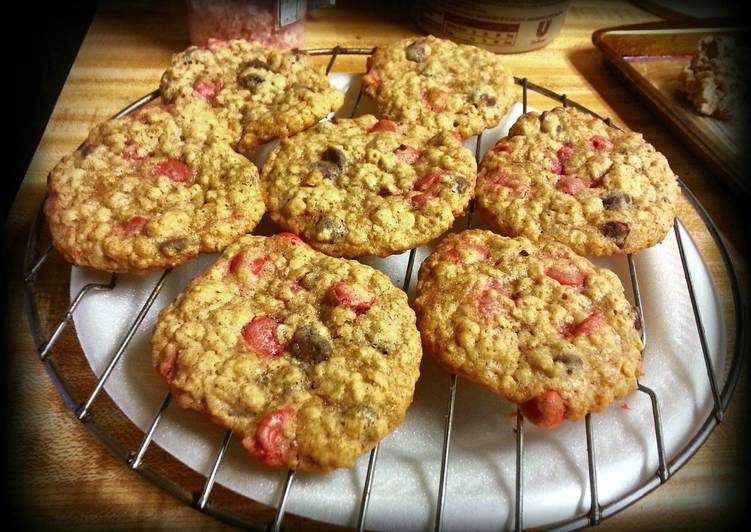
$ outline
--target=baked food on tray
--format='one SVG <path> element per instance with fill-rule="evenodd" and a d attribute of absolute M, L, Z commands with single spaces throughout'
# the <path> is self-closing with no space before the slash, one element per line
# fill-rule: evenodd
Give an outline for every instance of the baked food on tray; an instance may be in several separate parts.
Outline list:
<path fill-rule="evenodd" d="M 696 110 L 702 114 L 722 119 L 730 119 L 735 112 L 747 117 L 749 100 L 747 75 L 743 63 L 748 58 L 748 48 L 740 46 L 735 37 L 724 35 L 709 35 L 699 41 L 696 52 L 690 63 L 681 74 L 679 90 L 684 93 Z"/>
<path fill-rule="evenodd" d="M 235 431 L 250 454 L 265 464 L 319 472 L 353 465 L 357 457 L 371 448 L 402 421 L 412 398 L 419 371 L 421 348 L 414 315 L 405 293 L 393 286 L 383 273 L 354 261 L 330 257 L 310 248 L 294 235 L 285 233 L 272 237 L 246 236 L 233 243 L 216 263 L 162 311 L 152 339 L 153 362 L 181 406 L 205 412 L 216 422 Z"/>
<path fill-rule="evenodd" d="M 174 267 L 203 252 L 219 252 L 237 237 L 253 230 L 265 211 L 256 167 L 244 157 L 234 152 L 226 142 L 226 130 L 218 124 L 205 104 L 189 103 L 176 106 L 154 106 L 141 109 L 123 118 L 109 120 L 95 127 L 82 147 L 61 160 L 48 175 L 48 196 L 44 207 L 55 246 L 65 259 L 74 264 L 111 272 L 140 273 Z"/>
<path fill-rule="evenodd" d="M 322 70 L 311 63 L 306 53 L 299 51 L 284 51 L 241 40 L 221 41 L 213 40 L 205 47 L 192 46 L 174 56 L 171 65 L 162 76 L 161 85 L 162 100 L 167 103 L 183 100 L 200 100 L 208 102 L 216 114 L 234 134 L 237 149 L 248 156 L 265 142 L 278 138 L 288 137 L 313 125 L 340 107 L 343 101 L 343 94 L 332 86 Z"/>
<path fill-rule="evenodd" d="M 442 234 L 467 207 L 474 191 L 476 172 L 476 162 L 471 152 L 465 148 L 455 134 L 445 132 L 425 141 L 403 133 L 394 122 L 366 115 L 358 118 L 325 122 L 282 142 L 266 160 L 261 175 L 271 218 L 286 229 L 301 236 L 314 247 L 330 255 L 352 257 L 368 254 L 384 256 L 400 252 L 425 243 Z"/>
<path fill-rule="evenodd" d="M 557 108 L 543 113 L 530 112 L 521 116 L 502 140 L 484 156 L 478 176 L 476 194 L 480 212 L 501 233 L 508 236 L 522 236 L 535 240 L 546 237 L 568 245 L 581 255 L 615 255 L 637 252 L 662 241 L 673 223 L 679 190 L 676 178 L 664 156 L 637 133 L 622 131 L 608 126 L 601 120 L 572 108 Z"/>
<path fill-rule="evenodd" d="M 602 412 L 611 403 L 635 390 L 640 373 L 642 345 L 636 311 L 626 299 L 619 278 L 611 271 L 596 267 L 561 244 L 545 240 L 535 243 L 523 238 L 508 238 L 484 230 L 469 230 L 447 235 L 420 267 L 415 305 L 423 345 L 446 369 L 479 383 L 520 406 L 523 416 L 543 428 L 554 428 L 564 419 L 577 420 L 589 412 Z"/>
<path fill-rule="evenodd" d="M 497 125 L 513 103 L 516 93 L 513 77 L 500 56 L 486 50 L 468 45 L 462 45 L 430 36 L 404 39 L 376 49 L 369 61 L 369 69 L 363 80 L 363 91 L 374 99 L 382 116 L 395 121 L 413 133 L 431 135 L 438 131 L 457 131 L 465 138 Z"/>

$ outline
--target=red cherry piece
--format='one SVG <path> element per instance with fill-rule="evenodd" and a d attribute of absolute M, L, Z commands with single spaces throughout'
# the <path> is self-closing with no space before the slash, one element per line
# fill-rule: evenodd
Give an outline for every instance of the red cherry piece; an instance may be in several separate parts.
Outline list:
<path fill-rule="evenodd" d="M 269 256 L 260 256 L 262 257 L 257 257 L 251 261 L 250 266 L 251 272 L 258 277 L 261 273 L 264 267 L 270 260 Z"/>
<path fill-rule="evenodd" d="M 590 334 L 605 322 L 605 317 L 601 314 L 597 312 L 593 313 L 582 322 L 578 324 L 574 332 L 574 336 L 586 335 Z"/>
<path fill-rule="evenodd" d="M 580 336 L 590 334 L 605 322 L 605 318 L 600 312 L 595 312 L 591 314 L 584 320 L 576 325 L 570 324 L 564 327 L 563 334 L 566 338 L 571 339 Z"/>
<path fill-rule="evenodd" d="M 192 176 L 190 168 L 182 161 L 174 159 L 169 159 L 158 164 L 152 171 L 152 175 L 159 176 L 165 176 L 176 182 L 186 182 L 190 181 Z"/>
<path fill-rule="evenodd" d="M 588 188 L 588 184 L 583 180 L 576 177 L 565 176 L 560 178 L 559 178 L 555 185 L 557 189 L 567 194 L 573 195 L 582 190 Z"/>
<path fill-rule="evenodd" d="M 463 138 L 460 132 L 456 131 L 449 131 L 448 133 L 456 139 L 459 143 L 463 143 Z"/>
<path fill-rule="evenodd" d="M 400 160 L 405 163 L 411 165 L 415 163 L 420 157 L 420 153 L 414 148 L 410 146 L 402 144 L 394 151 L 395 156 Z"/>
<path fill-rule="evenodd" d="M 562 146 L 557 152 L 556 155 L 559 161 L 565 161 L 569 159 L 573 156 L 574 151 L 571 145 L 567 143 Z"/>
<path fill-rule="evenodd" d="M 332 303 L 350 308 L 357 314 L 363 314 L 375 304 L 375 299 L 371 294 L 363 295 L 355 294 L 351 287 L 345 281 L 340 281 L 332 285 L 329 291 L 329 298 Z"/>
<path fill-rule="evenodd" d="M 509 171 L 504 168 L 493 168 L 485 173 L 484 179 L 489 180 L 492 184 L 510 188 L 516 191 L 521 191 L 527 188 L 526 186 L 513 176 Z"/>
<path fill-rule="evenodd" d="M 438 89 L 422 91 L 420 98 L 433 112 L 440 112 L 446 109 L 450 93 L 446 91 Z"/>
<path fill-rule="evenodd" d="M 230 273 L 236 273 L 240 267 L 245 261 L 246 253 L 244 252 L 239 252 L 232 257 L 228 263 L 228 269 Z"/>
<path fill-rule="evenodd" d="M 149 219 L 147 217 L 140 215 L 135 215 L 130 217 L 127 221 L 123 222 L 123 227 L 127 233 L 136 233 L 140 232 L 147 223 Z"/>
<path fill-rule="evenodd" d="M 275 319 L 268 316 L 257 316 L 243 328 L 242 335 L 244 342 L 250 349 L 263 356 L 272 357 L 277 357 L 283 352 L 283 345 L 277 340 L 276 332 L 278 324 Z"/>
<path fill-rule="evenodd" d="M 498 143 L 493 149 L 494 152 L 501 153 L 510 153 L 513 151 L 513 147 L 509 144 L 503 143 Z"/>
<path fill-rule="evenodd" d="M 416 207 L 420 207 L 424 205 L 431 200 L 435 198 L 435 196 L 430 194 L 419 194 L 411 196 L 408 198 L 412 205 Z"/>
<path fill-rule="evenodd" d="M 446 254 L 446 257 L 450 262 L 466 264 L 473 264 L 486 260 L 490 253 L 488 248 L 482 245 L 471 242 L 467 242 L 465 243 L 459 243 Z"/>
<path fill-rule="evenodd" d="M 555 280 L 562 285 L 567 286 L 579 287 L 583 286 L 587 276 L 580 270 L 574 267 L 570 270 L 560 270 L 555 267 L 550 267 L 545 270 L 544 274 Z"/>
<path fill-rule="evenodd" d="M 590 139 L 590 146 L 597 151 L 602 151 L 610 148 L 611 143 L 608 139 L 600 135 L 593 135 Z"/>
<path fill-rule="evenodd" d="M 435 182 L 441 180 L 439 179 L 447 173 L 442 171 L 436 171 L 434 170 L 425 175 L 421 177 L 415 182 L 414 187 L 417 190 L 425 191 L 435 184 Z"/>
<path fill-rule="evenodd" d="M 266 415 L 260 423 L 254 436 L 247 436 L 242 441 L 243 446 L 253 455 L 262 462 L 268 465 L 277 467 L 282 465 L 297 453 L 297 443 L 287 435 L 285 430 L 296 423 L 297 414 L 295 408 L 287 407 L 275 410 Z"/>
<path fill-rule="evenodd" d="M 505 312 L 501 297 L 511 298 L 513 294 L 507 284 L 501 280 L 496 278 L 488 280 L 481 291 L 472 298 L 472 302 L 478 312 L 485 321 L 492 321 Z"/>
<path fill-rule="evenodd" d="M 278 238 L 286 240 L 291 243 L 296 244 L 304 244 L 303 240 L 295 234 L 290 232 L 283 232 L 273 236 L 274 238 Z"/>
<path fill-rule="evenodd" d="M 549 167 L 549 171 L 557 175 L 561 175 L 564 173 L 564 169 L 562 164 L 561 161 L 557 160 L 553 160 L 550 165 Z"/>
<path fill-rule="evenodd" d="M 229 260 L 228 267 L 230 273 L 237 273 L 238 270 L 242 265 L 247 263 L 251 272 L 256 276 L 260 275 L 264 267 L 269 261 L 270 259 L 268 255 L 260 256 L 248 261 L 247 252 L 239 252 Z"/>
<path fill-rule="evenodd" d="M 171 383 L 175 376 L 177 369 L 177 365 L 178 353 L 173 353 L 160 363 L 159 368 L 159 372 L 167 383 Z"/>
<path fill-rule="evenodd" d="M 193 95 L 204 99 L 210 101 L 214 99 L 219 91 L 217 84 L 211 81 L 201 80 L 197 80 L 193 85 Z"/>
<path fill-rule="evenodd" d="M 381 132 L 385 131 L 392 132 L 400 132 L 399 128 L 397 124 L 391 120 L 381 119 L 372 126 L 368 131 L 371 132 Z"/>
<path fill-rule="evenodd" d="M 558 427 L 562 422 L 565 416 L 566 406 L 559 393 L 553 390 L 547 390 L 543 394 L 521 404 L 520 411 L 525 418 L 534 424 L 542 428 L 551 429 Z"/>

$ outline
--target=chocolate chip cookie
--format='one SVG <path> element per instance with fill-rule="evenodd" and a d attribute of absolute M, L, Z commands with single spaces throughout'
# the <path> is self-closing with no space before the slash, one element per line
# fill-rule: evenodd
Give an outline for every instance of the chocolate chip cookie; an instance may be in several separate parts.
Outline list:
<path fill-rule="evenodd" d="M 457 131 L 465 138 L 497 125 L 513 103 L 517 93 L 512 75 L 499 56 L 486 50 L 472 46 L 458 44 L 431 36 L 403 39 L 385 47 L 378 47 L 369 60 L 369 69 L 363 80 L 363 91 L 373 98 L 383 116 L 396 122 L 416 134 L 433 134 L 438 131 Z"/>
<path fill-rule="evenodd" d="M 162 76 L 161 84 L 162 100 L 167 103 L 183 100 L 201 100 L 209 103 L 216 114 L 234 134 L 237 149 L 248 156 L 262 144 L 277 138 L 290 136 L 315 124 L 343 104 L 343 94 L 331 85 L 322 70 L 312 65 L 306 53 L 297 50 L 289 52 L 265 47 L 259 44 L 240 40 L 223 41 L 211 40 L 206 47 L 192 46 L 173 57 L 171 66 Z"/>
<path fill-rule="evenodd" d="M 358 118 L 326 122 L 284 141 L 271 153 L 262 169 L 261 177 L 271 218 L 286 229 L 299 235 L 317 249 L 334 256 L 352 257 L 367 254 L 386 256 L 426 243 L 446 231 L 466 208 L 475 188 L 476 164 L 471 152 L 465 148 L 456 134 L 444 132 L 426 141 L 403 133 L 394 122 L 366 115 Z"/>
<path fill-rule="evenodd" d="M 400 424 L 411 401 L 419 371 L 421 348 L 414 315 L 405 293 L 393 286 L 386 275 L 354 261 L 329 257 L 310 248 L 294 235 L 285 233 L 271 237 L 245 236 L 234 242 L 207 272 L 195 280 L 161 314 L 152 339 L 153 363 L 182 406 L 206 412 L 215 422 L 236 432 L 248 452 L 267 465 L 326 472 L 338 467 L 350 467 L 364 453 Z"/>
<path fill-rule="evenodd" d="M 48 196 L 44 207 L 55 247 L 71 263 L 111 272 L 140 273 L 173 267 L 183 263 L 199 253 L 220 251 L 237 237 L 253 229 L 265 211 L 256 168 L 252 163 L 232 150 L 226 142 L 226 130 L 218 124 L 205 104 L 189 103 L 176 106 L 153 106 L 139 110 L 123 118 L 109 120 L 94 128 L 83 146 L 60 161 L 48 175 Z"/>
<path fill-rule="evenodd" d="M 483 216 L 505 236 L 523 236 L 535 240 L 544 236 L 568 245 L 578 254 L 599 256 L 633 253 L 659 243 L 672 226 L 679 189 L 676 178 L 664 156 L 638 134 L 609 127 L 599 119 L 571 108 L 557 108 L 547 112 L 523 114 L 509 131 L 483 159 L 477 181 L 477 203 Z"/>
<path fill-rule="evenodd" d="M 601 412 L 611 403 L 635 390 L 640 373 L 642 345 L 636 311 L 626 299 L 619 278 L 611 271 L 596 267 L 561 244 L 545 240 L 535 244 L 524 238 L 507 238 L 482 229 L 447 235 L 421 266 L 415 304 L 423 345 L 446 369 L 479 383 L 520 406 L 524 416 L 539 426 L 552 429 L 564 419 L 577 420 L 589 412 Z"/>

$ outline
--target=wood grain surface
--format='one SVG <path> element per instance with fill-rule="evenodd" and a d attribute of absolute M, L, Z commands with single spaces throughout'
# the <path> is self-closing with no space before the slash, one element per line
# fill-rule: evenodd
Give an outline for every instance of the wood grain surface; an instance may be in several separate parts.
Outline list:
<path fill-rule="evenodd" d="M 83 141 L 91 127 L 157 86 L 172 54 L 189 45 L 184 4 L 180 2 L 105 3 L 97 14 L 77 56 L 5 225 L 4 251 L 12 271 L 4 325 L 9 373 L 6 439 L 10 469 L 4 474 L 14 520 L 37 527 L 92 529 L 163 529 L 192 528 L 214 530 L 232 528 L 178 501 L 131 470 L 102 446 L 68 410 L 38 359 L 24 311 L 21 260 L 29 228 L 45 194 L 45 176 L 58 159 Z M 598 28 L 656 20 L 653 16 L 626 2 L 574 2 L 562 32 L 546 49 L 505 57 L 514 73 L 546 86 L 631 129 L 639 131 L 667 156 L 674 170 L 703 202 L 734 250 L 734 260 L 745 276 L 749 242 L 740 217 L 746 206 L 718 183 L 712 174 L 603 66 L 601 55 L 591 43 L 591 33 Z M 707 528 L 731 524 L 742 515 L 746 481 L 745 470 L 747 375 L 745 371 L 724 421 L 687 465 L 663 486 L 600 526 L 604 528 Z M 371 46 L 422 33 L 411 21 L 405 3 L 339 1 L 336 8 L 311 12 L 305 25 L 307 47 Z M 43 329 L 48 333 L 67 304 L 69 268 L 55 255 L 36 282 Z M 679 213 L 701 250 L 717 283 L 722 305 L 729 310 L 730 293 L 719 255 L 694 210 L 684 200 Z M 66 372 L 74 393 L 83 394 L 94 382 L 78 350 L 75 332 L 69 327 L 54 350 L 53 359 Z M 125 452 L 138 448 L 140 436 L 104 395 L 96 404 L 92 418 L 114 434 L 124 434 Z M 195 492 L 200 491 L 203 479 L 152 446 L 146 460 Z M 218 487 L 213 498 L 232 509 L 268 522 L 274 511 L 241 499 Z M 335 71 L 356 72 L 364 70 L 362 58 L 346 58 L 336 63 Z M 325 527 L 290 515 L 284 523 L 292 529 L 319 530 Z"/>

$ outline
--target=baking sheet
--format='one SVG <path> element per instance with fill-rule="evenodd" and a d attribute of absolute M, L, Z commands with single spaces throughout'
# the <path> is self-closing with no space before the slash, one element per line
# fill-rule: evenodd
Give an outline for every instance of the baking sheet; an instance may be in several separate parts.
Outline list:
<path fill-rule="evenodd" d="M 642 296 L 647 336 L 642 383 L 654 389 L 659 398 L 668 460 L 676 454 L 697 431 L 712 409 L 710 389 L 675 238 L 672 232 L 664 242 L 635 256 Z M 508 528 L 514 525 L 515 448 L 515 406 L 462 378 L 458 383 L 444 518 L 444 530 L 478 530 Z M 381 444 L 366 524 L 367 529 L 427 530 L 433 527 L 440 471 L 449 378 L 427 355 L 423 360 L 414 400 L 404 423 Z M 552 433 L 525 424 L 524 487 L 524 527 L 540 526 L 582 514 L 589 509 L 589 487 L 584 423 L 566 423 Z M 602 414 L 592 415 L 600 504 L 616 500 L 656 475 L 658 463 L 650 400 L 637 391 Z M 150 363 L 149 339 L 160 311 L 197 275 L 203 272 L 217 256 L 201 256 L 174 270 L 104 388 L 133 424 L 146 431 L 167 390 Z M 81 345 L 94 372 L 100 376 L 161 273 L 143 277 L 120 276 L 114 291 L 89 294 L 73 316 Z M 365 453 L 354 468 L 325 475 L 298 473 L 289 495 L 286 511 L 335 524 L 355 526 L 368 460 Z M 208 475 L 225 432 L 195 412 L 185 411 L 171 403 L 155 433 L 153 442 L 199 473 Z M 263 467 L 248 457 L 237 439 L 232 439 L 216 482 L 248 497 L 275 506 L 286 472 Z M 688 233 L 681 230 L 715 367 L 721 375 L 726 348 L 718 299 L 708 271 Z M 397 287 L 402 285 L 409 253 L 389 257 L 361 259 L 387 273 Z M 334 75 L 331 80 L 349 95 L 340 116 L 348 116 L 359 88 L 360 76 Z M 88 282 L 109 281 L 109 275 L 74 266 L 71 276 L 71 298 Z M 631 285 L 626 258 L 598 258 L 594 262 L 618 273 L 630 298 Z M 522 112 L 518 103 L 499 127 L 484 134 L 482 152 L 492 146 Z M 418 248 L 409 293 L 413 298 L 420 262 L 430 253 L 431 245 Z M 278 230 L 266 219 L 257 232 L 270 235 Z M 364 99 L 358 115 L 372 110 Z M 466 228 L 466 219 L 459 219 L 454 227 Z M 464 143 L 474 151 L 475 138 Z M 478 215 L 473 226 L 483 227 Z M 269 152 L 267 148 L 259 153 L 261 160 Z"/>
<path fill-rule="evenodd" d="M 683 94 L 677 91 L 680 73 L 691 61 L 700 39 L 709 35 L 738 35 L 741 30 L 735 21 L 713 19 L 688 22 L 662 22 L 619 27 L 599 30 L 593 34 L 593 42 L 603 53 L 607 65 L 626 81 L 628 87 L 656 111 L 679 137 L 729 185 L 745 194 L 751 194 L 751 182 L 748 177 L 749 157 L 748 149 L 749 133 L 749 117 L 748 100 L 739 96 L 738 100 L 743 104 L 737 107 L 728 121 L 699 114 Z"/>

